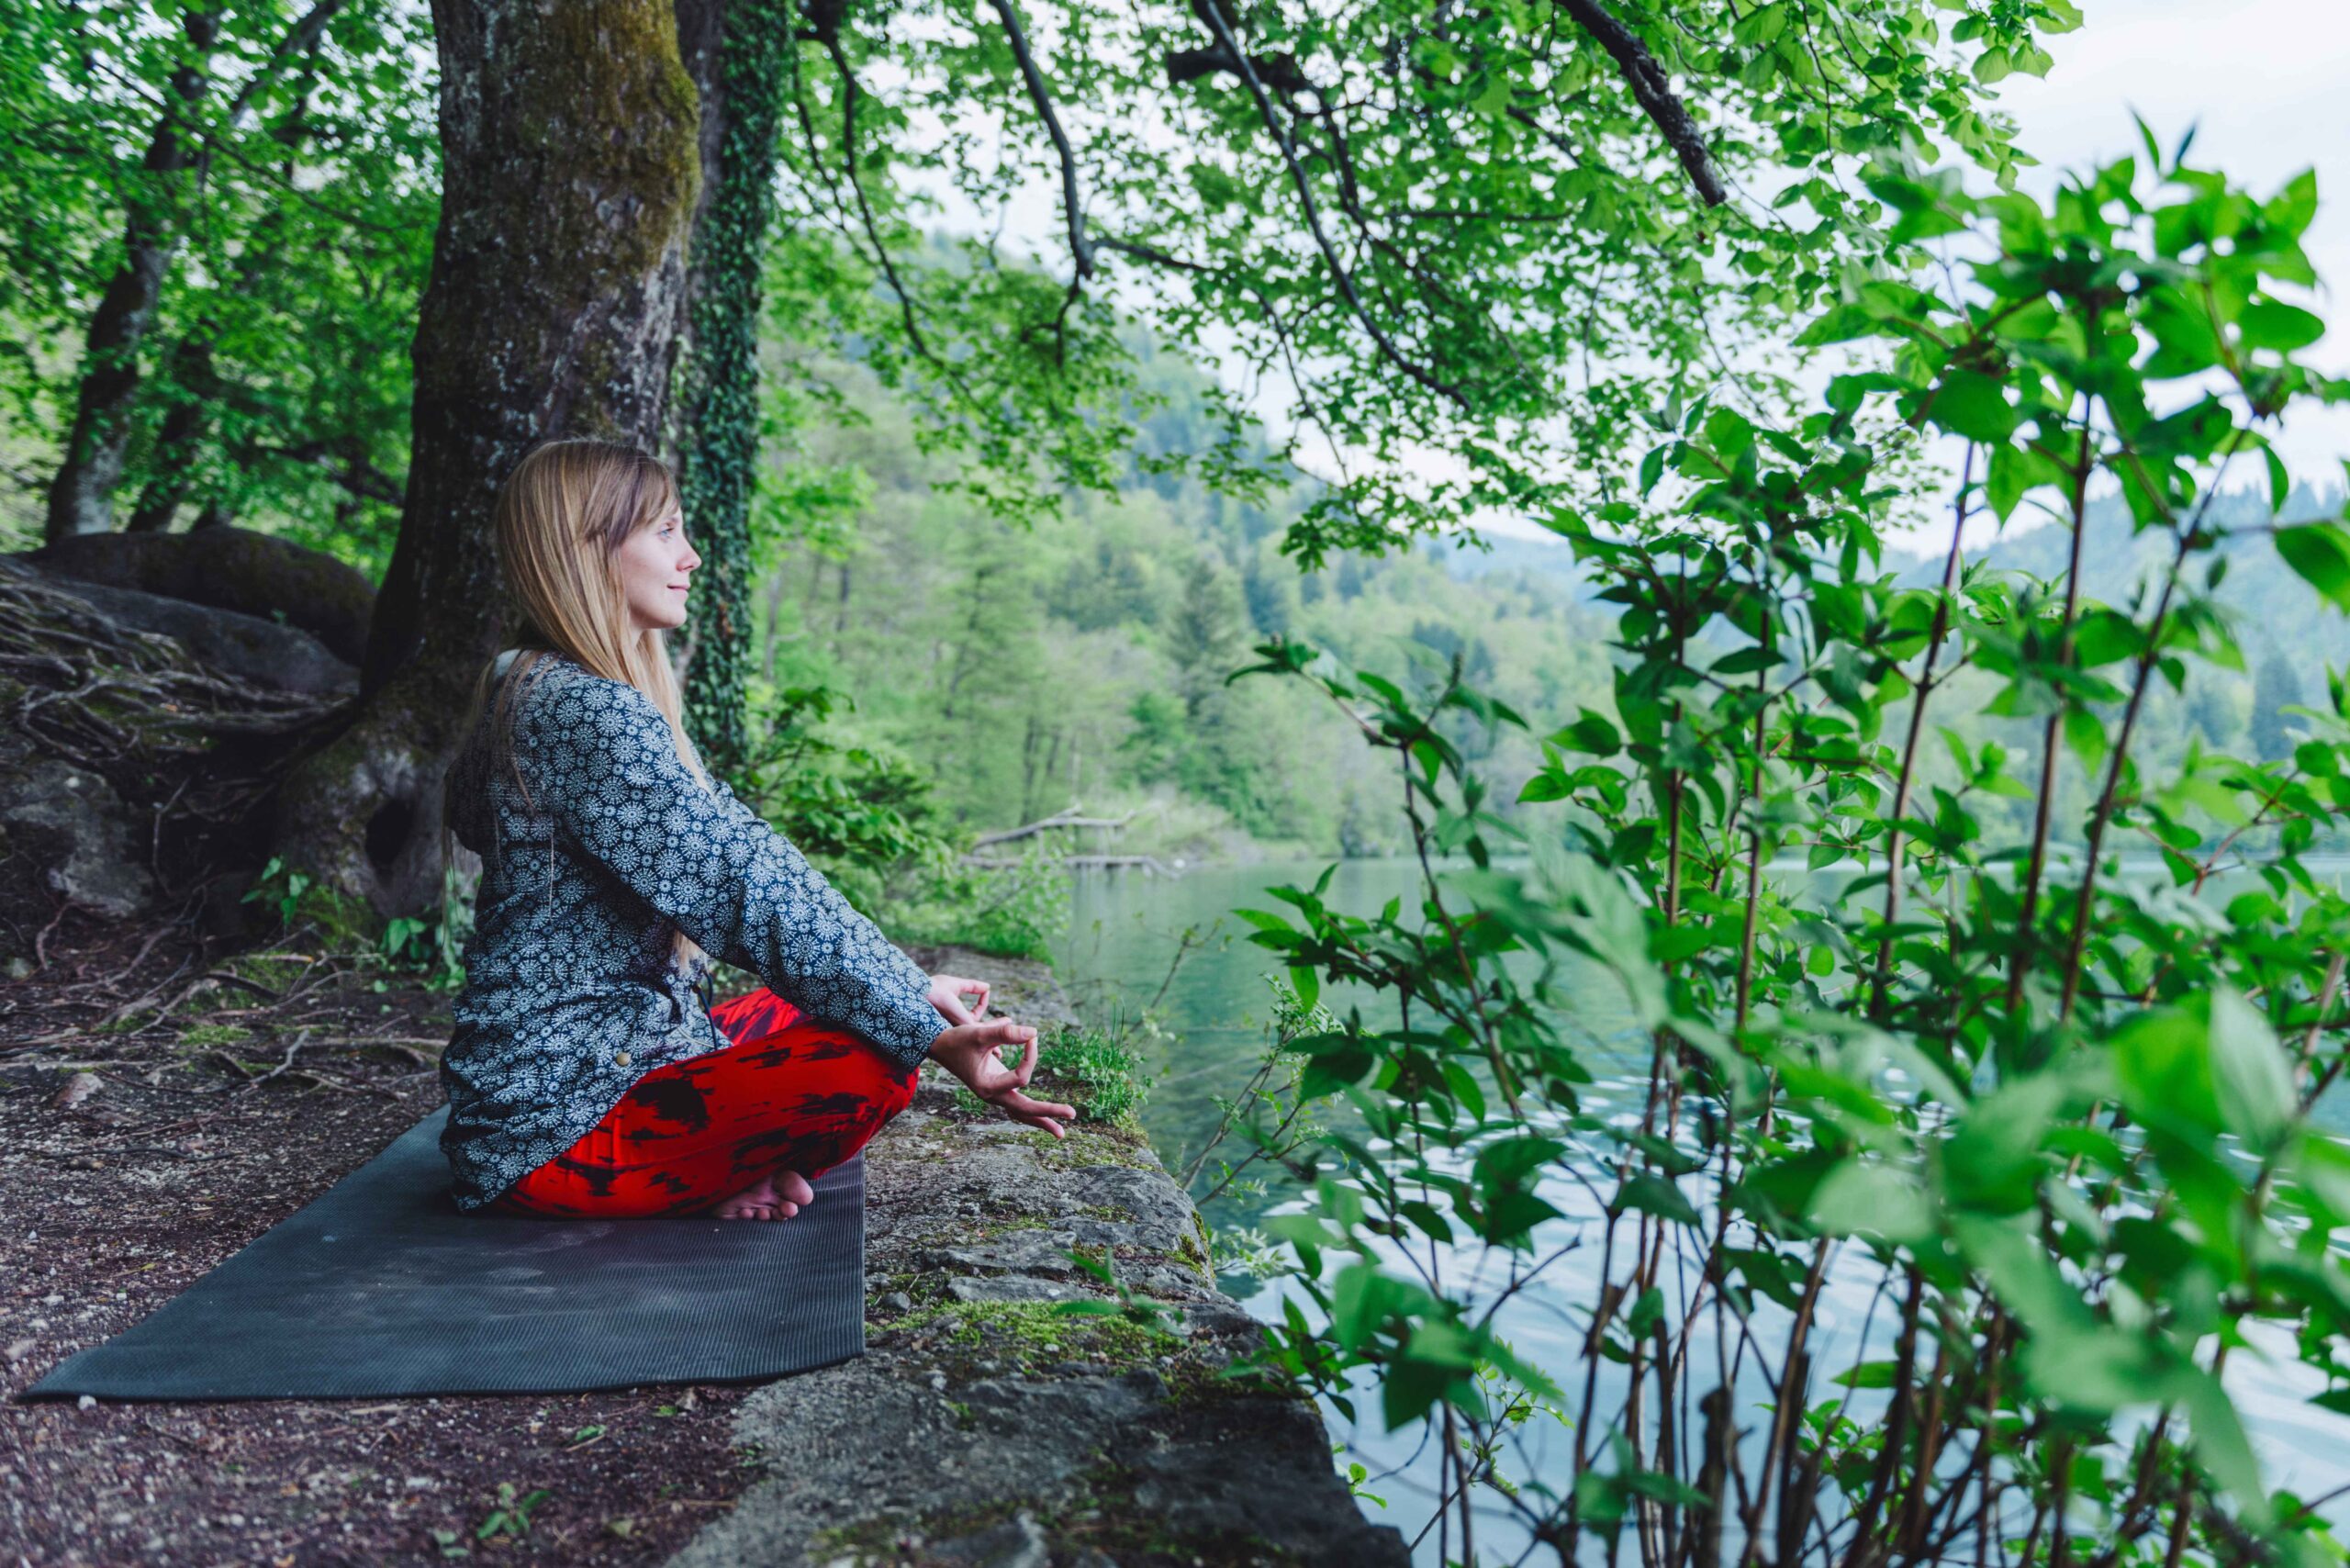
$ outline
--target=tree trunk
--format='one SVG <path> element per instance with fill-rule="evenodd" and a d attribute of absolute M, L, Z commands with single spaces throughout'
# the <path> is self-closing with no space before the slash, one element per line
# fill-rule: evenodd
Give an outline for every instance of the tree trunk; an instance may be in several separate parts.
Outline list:
<path fill-rule="evenodd" d="M 212 355 L 212 335 L 208 324 L 202 323 L 172 347 L 170 381 L 184 394 L 171 408 L 157 436 L 148 483 L 124 530 L 129 532 L 168 532 L 192 485 L 200 454 L 200 443 L 209 423 L 209 399 L 217 391 Z"/>
<path fill-rule="evenodd" d="M 140 383 L 139 353 L 155 313 L 171 257 L 178 243 L 173 211 L 173 192 L 196 157 L 196 139 L 183 135 L 184 117 L 192 117 L 209 89 L 210 55 L 220 27 L 216 12 L 189 11 L 181 18 L 190 57 L 171 77 L 174 103 L 166 106 L 126 196 L 124 254 L 89 321 L 73 420 L 60 466 L 48 493 L 45 537 L 50 543 L 75 534 L 109 532 L 113 525 L 113 493 L 121 477 L 132 431 L 131 409 Z"/>
<path fill-rule="evenodd" d="M 700 186 L 698 95 L 681 62 L 670 0 L 433 0 L 442 86 L 442 207 L 414 350 L 413 435 L 401 531 L 372 622 L 358 719 L 345 734 L 304 763 L 281 797 L 278 846 L 285 857 L 384 915 L 418 912 L 442 892 L 440 787 L 477 677 L 508 633 L 490 521 L 498 487 L 528 447 L 550 436 L 593 435 L 660 448 L 681 321 L 687 248 Z"/>
<path fill-rule="evenodd" d="M 681 43 L 703 93 L 702 143 L 707 208 L 697 223 L 688 290 L 691 348 L 679 442 L 684 511 L 702 558 L 687 631 L 686 719 L 696 745 L 712 771 L 742 787 L 749 749 L 744 701 L 753 623 L 749 511 L 759 443 L 757 344 L 762 302 L 761 274 L 773 212 L 778 137 L 795 16 L 784 0 L 677 0 Z"/>

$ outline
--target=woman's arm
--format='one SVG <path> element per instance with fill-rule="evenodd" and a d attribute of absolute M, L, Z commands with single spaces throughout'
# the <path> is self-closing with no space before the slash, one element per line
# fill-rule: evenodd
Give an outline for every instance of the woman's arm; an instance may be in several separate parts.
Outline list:
<path fill-rule="evenodd" d="M 927 998 L 930 978 L 841 896 L 790 843 L 730 795 L 723 801 L 705 790 L 678 756 L 666 720 L 648 696 L 627 684 L 557 666 L 516 705 L 515 753 L 558 832 L 710 953 L 758 974 L 765 985 L 810 1014 L 851 1029 L 907 1068 L 919 1065 L 947 1022 Z"/>

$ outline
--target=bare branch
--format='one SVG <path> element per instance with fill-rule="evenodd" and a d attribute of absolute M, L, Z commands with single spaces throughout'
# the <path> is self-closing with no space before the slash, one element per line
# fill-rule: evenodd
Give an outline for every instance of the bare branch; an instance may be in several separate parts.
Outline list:
<path fill-rule="evenodd" d="M 1231 48 L 1221 44 L 1212 47 L 1167 51 L 1164 66 L 1170 84 L 1181 84 L 1224 72 L 1241 75 L 1241 57 Z M 1309 90 L 1312 85 L 1292 54 L 1284 52 L 1248 57 L 1248 64 L 1267 85 L 1286 95 Z"/>

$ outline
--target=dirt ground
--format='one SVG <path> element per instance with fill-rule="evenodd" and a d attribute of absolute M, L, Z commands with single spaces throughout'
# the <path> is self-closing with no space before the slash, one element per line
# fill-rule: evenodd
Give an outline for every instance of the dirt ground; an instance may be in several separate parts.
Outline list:
<path fill-rule="evenodd" d="M 476 1560 L 610 1564 L 661 1562 L 756 1479 L 759 1455 L 729 1446 L 740 1387 L 665 1385 L 589 1394 L 212 1403 L 23 1402 L 18 1394 L 63 1358 L 124 1329 L 371 1157 L 442 1102 L 432 1058 L 448 1035 L 450 998 L 399 974 L 293 941 L 234 956 L 167 933 L 82 926 L 73 913 L 46 941 L 47 967 L 0 985 L 0 1564 L 348 1564 Z"/>

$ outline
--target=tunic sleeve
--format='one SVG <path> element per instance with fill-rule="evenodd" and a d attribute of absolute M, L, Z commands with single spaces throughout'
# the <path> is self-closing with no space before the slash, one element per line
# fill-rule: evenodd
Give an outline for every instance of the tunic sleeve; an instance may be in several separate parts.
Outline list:
<path fill-rule="evenodd" d="M 588 675 L 553 678 L 515 706 L 516 756 L 533 779 L 557 833 L 714 956 L 757 974 L 767 988 L 812 1016 L 848 1028 L 903 1066 L 918 1066 L 947 1021 L 927 999 L 929 976 L 851 905 L 791 843 L 727 792 L 723 799 L 705 789 L 677 754 L 666 721 L 650 698 L 632 685 Z"/>

